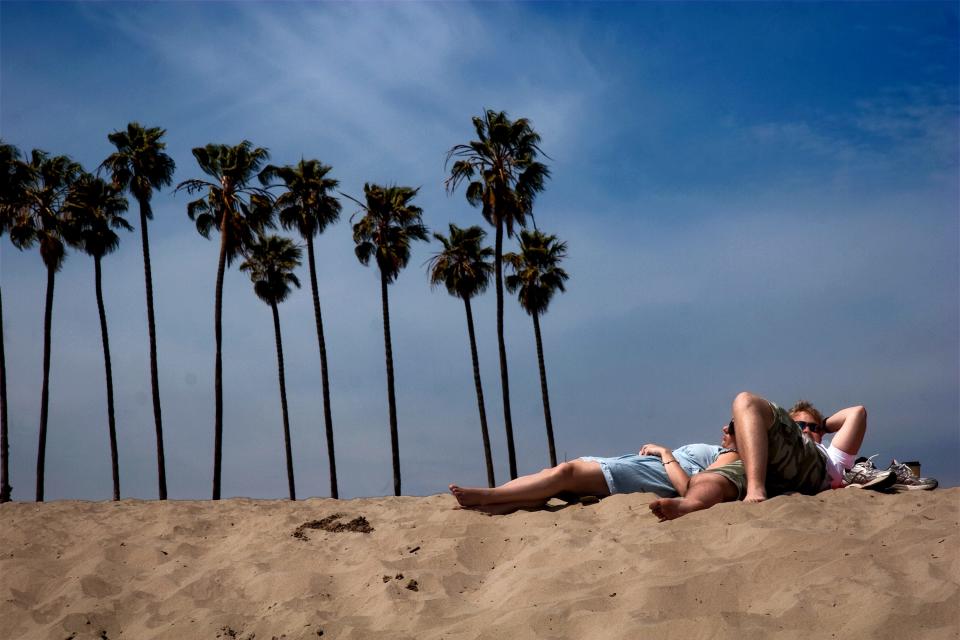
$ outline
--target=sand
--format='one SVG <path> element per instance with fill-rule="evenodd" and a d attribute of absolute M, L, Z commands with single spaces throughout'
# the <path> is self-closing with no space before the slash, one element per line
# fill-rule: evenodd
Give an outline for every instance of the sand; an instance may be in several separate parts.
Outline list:
<path fill-rule="evenodd" d="M 246 500 L 13 503 L 0 506 L 0 639 L 203 639 L 518 638 L 960 638 L 960 488 L 889 495 L 850 489 L 811 496 L 780 497 L 759 505 L 728 503 L 667 523 L 658 523 L 646 509 L 651 495 L 615 496 L 592 505 L 553 506 L 549 509 L 494 517 L 458 509 L 450 495 L 346 500 L 262 501 Z"/>

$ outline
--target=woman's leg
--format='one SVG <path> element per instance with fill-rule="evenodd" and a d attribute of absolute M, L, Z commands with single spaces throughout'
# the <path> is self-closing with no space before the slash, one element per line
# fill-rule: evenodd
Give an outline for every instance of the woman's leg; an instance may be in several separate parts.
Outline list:
<path fill-rule="evenodd" d="M 692 512 L 709 508 L 717 503 L 736 500 L 738 491 L 734 484 L 726 478 L 717 473 L 700 473 L 691 478 L 686 496 L 679 498 L 661 498 L 650 503 L 649 508 L 658 518 L 661 522 L 678 518 Z"/>
<path fill-rule="evenodd" d="M 449 488 L 461 506 L 479 506 L 506 503 L 525 503 L 547 499 L 563 491 L 568 491 L 581 495 L 609 496 L 609 491 L 599 463 L 594 461 L 578 460 L 561 463 L 555 467 L 515 479 L 495 488 L 466 488 L 451 484 Z"/>

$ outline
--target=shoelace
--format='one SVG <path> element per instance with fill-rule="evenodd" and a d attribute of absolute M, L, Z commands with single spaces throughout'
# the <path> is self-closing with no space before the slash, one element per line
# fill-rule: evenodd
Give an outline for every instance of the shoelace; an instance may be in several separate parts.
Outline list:
<path fill-rule="evenodd" d="M 856 463 L 848 472 L 857 472 L 868 473 L 874 472 L 877 470 L 872 460 L 880 454 L 875 454 L 866 459 Z"/>
<path fill-rule="evenodd" d="M 898 462 L 896 459 L 893 459 L 889 467 L 889 469 L 895 473 L 899 482 L 903 482 L 911 480 L 917 480 L 912 471 L 906 464 Z"/>

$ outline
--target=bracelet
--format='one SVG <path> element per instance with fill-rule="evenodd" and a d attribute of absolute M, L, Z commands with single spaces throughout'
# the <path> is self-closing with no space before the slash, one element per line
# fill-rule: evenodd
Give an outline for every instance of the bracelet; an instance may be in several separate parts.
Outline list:
<path fill-rule="evenodd" d="M 672 460 L 670 460 L 663 463 L 664 466 L 666 466 L 671 463 L 675 463 L 678 462 L 674 459 Z"/>

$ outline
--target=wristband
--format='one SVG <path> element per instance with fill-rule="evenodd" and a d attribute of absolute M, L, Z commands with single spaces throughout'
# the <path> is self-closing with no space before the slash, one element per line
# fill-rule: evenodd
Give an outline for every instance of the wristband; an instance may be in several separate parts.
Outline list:
<path fill-rule="evenodd" d="M 678 462 L 674 459 L 672 460 L 670 460 L 663 463 L 664 465 L 665 466 L 666 466 L 671 463 L 675 463 Z"/>

